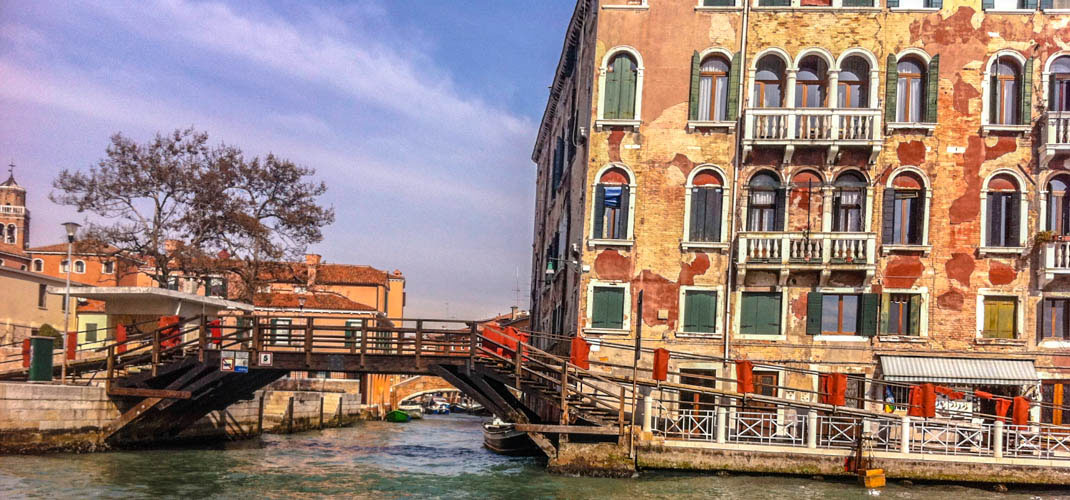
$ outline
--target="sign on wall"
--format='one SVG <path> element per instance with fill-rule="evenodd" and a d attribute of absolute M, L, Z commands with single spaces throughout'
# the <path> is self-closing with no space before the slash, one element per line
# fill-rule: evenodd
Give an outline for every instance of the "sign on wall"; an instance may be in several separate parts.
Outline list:
<path fill-rule="evenodd" d="M 237 373 L 248 373 L 249 369 L 249 352 L 245 351 L 235 351 L 234 370 Z"/>
<path fill-rule="evenodd" d="M 258 366 L 272 366 L 273 362 L 273 354 L 268 352 L 260 352 L 259 355 L 259 359 Z"/>

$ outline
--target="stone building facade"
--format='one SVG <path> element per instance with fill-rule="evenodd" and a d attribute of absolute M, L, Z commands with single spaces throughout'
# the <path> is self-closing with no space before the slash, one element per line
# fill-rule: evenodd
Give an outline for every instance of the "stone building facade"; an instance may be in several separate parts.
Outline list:
<path fill-rule="evenodd" d="M 838 372 L 908 382 L 933 381 L 1010 396 L 1025 395 L 1062 404 L 1062 382 L 1070 380 L 1070 212 L 1070 3 L 1063 0 L 782 0 L 579 0 L 571 20 L 532 158 L 538 166 L 531 293 L 534 330 L 626 343 L 636 332 L 638 293 L 643 291 L 643 345 L 739 359 L 787 363 L 816 373 L 756 372 L 758 390 L 793 397 L 790 388 L 817 389 L 816 372 Z M 732 377 L 721 363 L 674 360 L 673 371 Z M 847 393 L 903 399 L 856 378 Z M 982 375 L 974 378 L 944 376 L 970 366 Z"/>

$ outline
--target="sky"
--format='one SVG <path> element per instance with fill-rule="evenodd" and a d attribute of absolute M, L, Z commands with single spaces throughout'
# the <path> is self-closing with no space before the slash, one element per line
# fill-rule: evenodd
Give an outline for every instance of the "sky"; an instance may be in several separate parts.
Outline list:
<path fill-rule="evenodd" d="M 321 202 L 336 209 L 336 221 L 324 231 L 324 241 L 309 248 L 329 262 L 370 265 L 385 270 L 400 269 L 407 278 L 406 316 L 472 319 L 505 312 L 518 301 L 527 309 L 533 220 L 535 169 L 530 156 L 574 2 L 570 0 L 388 0 L 233 2 L 188 0 L 92 1 L 0 0 L 0 163 L 15 163 L 15 179 L 28 190 L 32 247 L 63 241 L 61 222 L 87 216 L 48 201 L 52 181 L 62 169 L 86 169 L 101 159 L 111 135 L 118 132 L 144 143 L 157 132 L 192 127 L 207 132 L 212 142 L 239 146 L 249 155 L 273 153 L 314 169 L 329 188 Z"/>

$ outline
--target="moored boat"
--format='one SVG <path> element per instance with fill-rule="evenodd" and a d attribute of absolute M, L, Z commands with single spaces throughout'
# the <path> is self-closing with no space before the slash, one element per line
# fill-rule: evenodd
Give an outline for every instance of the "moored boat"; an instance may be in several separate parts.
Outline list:
<path fill-rule="evenodd" d="M 399 405 L 398 409 L 407 413 L 408 413 L 411 419 L 422 419 L 423 410 L 421 406 L 417 404 L 409 404 L 407 405 Z"/>
<path fill-rule="evenodd" d="M 496 418 L 492 421 L 483 423 L 484 439 L 484 447 L 498 454 L 516 456 L 534 456 L 540 454 L 540 450 L 525 432 L 516 430 L 513 424 L 503 422 Z"/>
<path fill-rule="evenodd" d="M 392 410 L 385 415 L 385 420 L 389 422 L 401 423 L 409 421 L 411 417 L 407 412 L 400 410 Z"/>

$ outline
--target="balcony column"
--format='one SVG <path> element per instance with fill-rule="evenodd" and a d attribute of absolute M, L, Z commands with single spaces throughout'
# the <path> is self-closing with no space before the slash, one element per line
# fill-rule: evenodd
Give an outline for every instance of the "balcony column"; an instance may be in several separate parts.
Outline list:
<path fill-rule="evenodd" d="M 831 185 L 823 185 L 820 190 L 821 194 L 821 222 L 820 226 L 822 232 L 832 232 L 832 215 L 833 197 L 835 194 L 835 188 Z"/>
<path fill-rule="evenodd" d="M 838 78 L 839 70 L 830 70 L 827 72 L 828 78 L 828 87 L 826 107 L 835 110 L 839 108 L 838 94 L 839 90 L 838 85 Z M 830 117 L 829 130 L 831 140 L 835 141 L 839 139 L 840 117 L 834 110 Z M 833 0 L 834 4 L 838 4 L 840 0 Z"/>
<path fill-rule="evenodd" d="M 993 450 L 993 458 L 998 460 L 1003 458 L 1004 444 L 1004 422 L 997 420 L 994 424 L 991 438 Z"/>
<path fill-rule="evenodd" d="M 794 109 L 796 98 L 796 86 L 797 72 L 794 68 L 787 71 L 786 86 L 783 107 Z M 787 139 L 792 140 L 797 139 L 797 132 L 796 128 L 797 118 L 797 114 L 793 112 L 788 115 L 787 126 L 788 126 L 787 135 Z"/>

